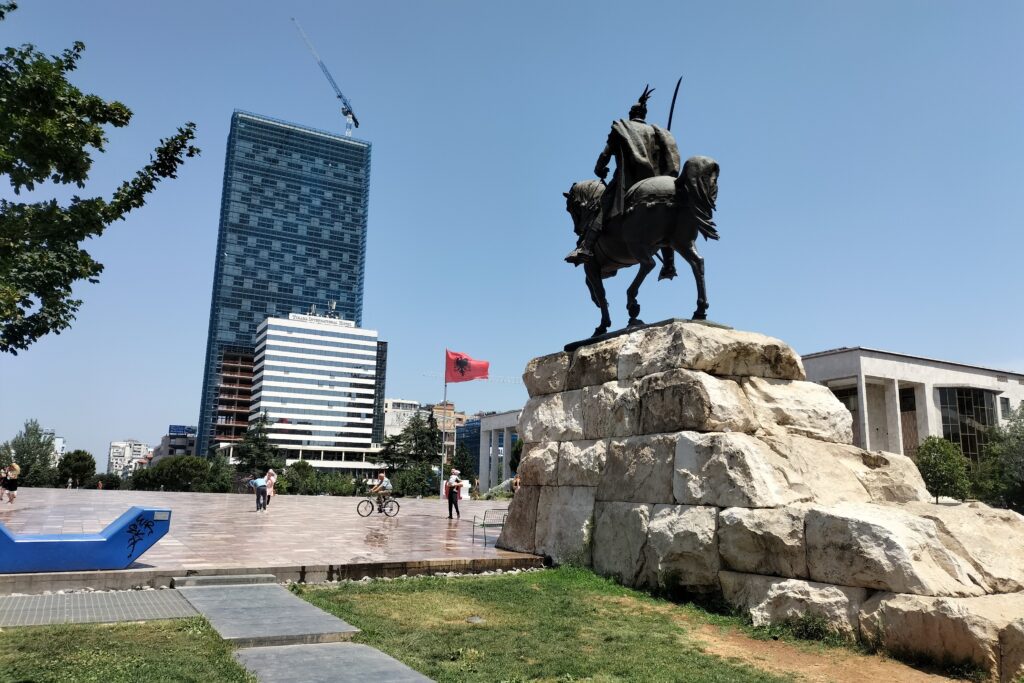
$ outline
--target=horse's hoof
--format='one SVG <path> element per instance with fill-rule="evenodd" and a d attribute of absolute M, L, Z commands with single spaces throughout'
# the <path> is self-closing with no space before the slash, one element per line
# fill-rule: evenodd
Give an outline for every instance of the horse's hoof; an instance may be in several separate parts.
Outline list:
<path fill-rule="evenodd" d="M 694 313 L 691 319 L 694 320 L 706 320 L 707 318 L 706 311 L 701 309 L 697 309 Z"/>
<path fill-rule="evenodd" d="M 591 337 L 595 337 L 600 336 L 606 333 L 608 328 L 606 327 L 597 327 Z"/>
<path fill-rule="evenodd" d="M 645 325 L 645 324 L 641 319 L 635 318 L 630 318 L 627 324 L 627 329 L 628 329 L 640 326 Z"/>

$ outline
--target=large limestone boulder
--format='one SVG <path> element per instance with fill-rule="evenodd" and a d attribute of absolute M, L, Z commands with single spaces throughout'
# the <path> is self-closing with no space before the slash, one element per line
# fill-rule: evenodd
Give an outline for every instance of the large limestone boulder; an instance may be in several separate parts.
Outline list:
<path fill-rule="evenodd" d="M 679 369 L 646 376 L 639 381 L 637 390 L 640 400 L 640 421 L 638 433 L 666 433 L 686 430 L 703 431 L 734 431 L 752 433 L 757 429 L 758 425 L 749 402 L 737 383 L 733 380 L 716 378 L 706 373 Z"/>
<path fill-rule="evenodd" d="M 1024 616 L 1011 623 L 1002 630 L 999 643 L 1001 656 L 1000 666 L 1001 678 L 1002 683 L 1018 683 L 1024 679 Z"/>
<path fill-rule="evenodd" d="M 879 593 L 868 600 L 861 609 L 860 620 L 862 638 L 897 653 L 922 656 L 949 663 L 970 662 L 994 673 L 998 672 L 1005 653 L 1001 653 L 1001 634 L 1024 614 L 1024 592 L 968 598 L 954 598 L 885 593 Z M 1001 666 L 1005 672 L 1017 666 L 1014 660 L 1015 633 L 1009 633 L 1006 637 L 1011 653 L 1010 664 Z M 1003 681 L 1013 680 L 1004 676 Z"/>
<path fill-rule="evenodd" d="M 607 458 L 607 453 L 610 440 L 575 441 L 562 442 L 559 446 L 557 481 L 558 486 L 598 486 L 602 478 Z"/>
<path fill-rule="evenodd" d="M 862 588 L 840 586 L 799 580 L 722 571 L 720 577 L 724 598 L 732 605 L 747 612 L 755 626 L 779 625 L 808 616 L 823 617 L 836 632 L 851 639 L 857 638 L 859 633 L 859 612 L 868 592 Z"/>
<path fill-rule="evenodd" d="M 620 350 L 626 338 L 624 335 L 579 348 L 572 354 L 567 375 L 566 389 L 577 389 L 601 384 L 618 379 L 618 363 Z"/>
<path fill-rule="evenodd" d="M 613 381 L 598 385 L 583 388 L 583 435 L 585 439 L 593 439 L 629 436 L 640 433 L 640 400 L 634 383 Z"/>
<path fill-rule="evenodd" d="M 654 504 L 673 503 L 673 465 L 676 459 L 676 436 L 660 434 L 609 440 L 604 471 L 598 487 L 597 501 L 623 501 L 642 502 Z"/>
<path fill-rule="evenodd" d="M 561 392 L 566 389 L 566 379 L 570 358 L 570 354 L 563 352 L 537 357 L 529 361 L 523 375 L 523 380 L 530 397 Z"/>
<path fill-rule="evenodd" d="M 559 444 L 555 442 L 544 442 L 524 445 L 522 457 L 517 472 L 523 485 L 552 486 L 557 485 L 557 471 L 559 463 Z"/>
<path fill-rule="evenodd" d="M 577 390 L 538 396 L 529 399 L 521 412 L 519 420 L 519 436 L 527 443 L 573 440 L 583 439 L 583 431 L 582 390 Z"/>
<path fill-rule="evenodd" d="M 783 458 L 755 437 L 740 433 L 710 433 L 682 432 L 674 437 L 677 442 L 674 465 L 673 491 L 677 503 L 692 505 L 713 505 L 721 507 L 777 507 L 811 499 L 811 493 L 804 485 L 798 472 Z"/>
<path fill-rule="evenodd" d="M 573 564 L 587 566 L 591 565 L 591 543 L 596 489 L 592 487 L 547 486 L 541 488 L 536 517 L 536 535 L 535 552 L 549 557 L 557 564 Z"/>
<path fill-rule="evenodd" d="M 877 451 L 869 452 L 851 445 L 830 443 L 807 437 L 794 435 L 783 436 L 767 435 L 759 438 L 785 461 L 788 469 L 794 471 L 812 493 L 814 501 L 825 506 L 846 502 L 885 502 L 898 503 L 929 500 L 929 496 L 919 472 L 913 462 L 905 456 Z"/>
<path fill-rule="evenodd" d="M 642 583 L 649 586 L 667 589 L 683 589 L 689 591 L 708 591 L 718 588 L 719 559 L 716 538 L 716 528 L 717 508 L 676 505 L 655 505 L 652 511 L 648 527 L 648 540 L 645 549 Z"/>
<path fill-rule="evenodd" d="M 618 358 L 618 379 L 636 378 L 680 367 L 721 376 L 756 376 L 783 379 L 804 380 L 806 376 L 799 356 L 785 343 L 777 339 L 756 333 L 730 329 L 689 321 L 682 321 L 662 326 L 647 328 L 625 336 Z"/>
<path fill-rule="evenodd" d="M 804 541 L 804 516 L 807 509 L 801 505 L 779 508 L 755 509 L 745 508 L 728 508 L 721 511 L 718 518 L 718 548 L 724 566 L 737 572 L 799 578 L 807 578 L 808 574 Z"/>
<path fill-rule="evenodd" d="M 938 596 L 971 596 L 982 595 L 991 591 L 983 578 L 968 561 L 943 545 L 934 522 L 892 506 L 858 503 L 843 503 L 827 509 L 816 507 L 808 510 L 805 519 L 805 538 L 809 577 L 815 581 L 904 593 Z"/>
<path fill-rule="evenodd" d="M 996 592 L 1015 592 L 1024 591 L 1024 516 L 1009 510 L 994 509 L 976 502 L 962 505 L 937 505 L 929 503 L 912 503 L 903 508 L 919 516 L 931 520 L 936 526 L 943 544 L 966 558 L 983 577 L 986 583 Z"/>
<path fill-rule="evenodd" d="M 593 568 L 597 573 L 614 578 L 626 586 L 640 585 L 645 549 L 648 537 L 648 527 L 653 505 L 622 502 L 603 502 L 597 501 L 594 510 L 594 529 L 592 551 Z"/>
<path fill-rule="evenodd" d="M 760 425 L 766 432 L 778 434 L 796 434 L 835 443 L 852 444 L 852 415 L 827 387 L 809 382 L 748 377 L 741 380 L 741 385 Z"/>
<path fill-rule="evenodd" d="M 538 486 L 522 485 L 509 505 L 509 511 L 504 525 L 496 543 L 497 547 L 519 552 L 530 553 L 535 553 L 536 528 L 538 504 L 542 487 Z"/>

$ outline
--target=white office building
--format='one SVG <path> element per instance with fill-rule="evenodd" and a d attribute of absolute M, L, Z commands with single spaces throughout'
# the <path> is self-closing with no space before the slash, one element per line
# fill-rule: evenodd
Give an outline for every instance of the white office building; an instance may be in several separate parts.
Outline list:
<path fill-rule="evenodd" d="M 880 450 L 913 456 L 922 440 L 930 436 L 942 437 L 959 445 L 968 459 L 977 460 L 985 442 L 985 428 L 1006 422 L 1011 411 L 1019 409 L 1024 399 L 1024 374 L 861 347 L 844 348 L 803 355 L 803 363 L 809 380 L 825 385 L 846 405 L 853 415 L 854 444 L 865 449 Z"/>
<path fill-rule="evenodd" d="M 268 318 L 258 327 L 249 423 L 253 423 L 266 413 L 269 438 L 283 452 L 288 464 L 304 458 L 317 468 L 367 472 L 380 466 L 377 457 L 383 437 L 383 411 L 387 344 L 379 340 L 377 331 L 358 328 L 352 322 L 334 317 L 292 314 L 287 318 Z"/>
<path fill-rule="evenodd" d="M 414 415 L 419 414 L 426 416 L 430 412 L 416 401 L 404 399 L 386 398 L 384 404 L 384 436 L 387 437 L 399 435 Z"/>
<path fill-rule="evenodd" d="M 133 439 L 129 439 L 124 441 L 110 442 L 108 457 L 107 473 L 115 474 L 123 478 L 131 475 L 140 465 L 144 467 L 148 460 L 147 456 L 151 453 L 147 444 Z"/>
<path fill-rule="evenodd" d="M 66 441 L 64 437 L 56 435 L 55 430 L 49 429 L 43 429 L 43 436 L 51 436 L 53 445 L 52 456 L 52 464 L 54 467 L 58 466 L 60 461 L 66 453 Z"/>

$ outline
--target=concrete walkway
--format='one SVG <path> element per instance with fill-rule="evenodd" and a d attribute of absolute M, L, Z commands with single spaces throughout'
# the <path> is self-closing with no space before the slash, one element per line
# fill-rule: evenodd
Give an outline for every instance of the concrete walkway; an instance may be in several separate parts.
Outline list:
<path fill-rule="evenodd" d="M 311 682 L 385 680 L 391 682 L 421 682 L 430 680 L 389 656 L 369 646 L 347 642 L 359 629 L 297 597 L 278 584 L 256 583 L 258 576 L 238 577 L 240 585 L 223 585 L 224 577 L 207 577 L 198 581 L 216 581 L 218 585 L 181 587 L 176 590 L 201 614 L 206 617 L 222 638 L 240 647 L 234 654 L 240 663 L 255 674 L 261 683 Z"/>
<path fill-rule="evenodd" d="M 151 590 L 147 591 L 129 591 L 106 593 L 84 593 L 14 596 L 0 597 L 0 627 L 28 626 L 73 623 L 96 623 L 166 619 L 196 616 L 197 612 L 179 592 L 171 590 Z"/>

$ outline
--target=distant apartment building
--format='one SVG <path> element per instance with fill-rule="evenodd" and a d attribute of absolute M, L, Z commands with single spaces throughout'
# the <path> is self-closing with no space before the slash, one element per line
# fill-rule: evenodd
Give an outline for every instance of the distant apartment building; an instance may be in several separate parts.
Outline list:
<path fill-rule="evenodd" d="M 136 440 L 131 439 L 123 441 L 111 442 L 109 447 L 107 473 L 114 474 L 124 478 L 129 476 L 139 468 L 145 467 L 152 455 L 148 445 Z"/>
<path fill-rule="evenodd" d="M 183 455 L 196 455 L 196 440 L 197 430 L 196 426 L 170 425 L 167 433 L 161 439 L 160 444 L 153 449 L 153 456 L 150 464 L 154 465 L 164 458 Z"/>
<path fill-rule="evenodd" d="M 457 434 L 457 429 L 465 424 L 468 416 L 463 412 L 456 412 L 454 402 L 449 401 L 426 406 L 442 434 L 443 449 L 446 463 L 453 457 L 456 448 Z"/>
<path fill-rule="evenodd" d="M 960 446 L 966 456 L 976 462 L 986 444 L 986 428 L 1006 422 L 1012 410 L 1018 409 L 1024 401 L 1024 374 L 862 347 L 844 348 L 803 355 L 803 362 L 809 380 L 825 385 L 843 402 L 853 415 L 854 444 L 866 449 L 881 450 L 913 456 L 923 439 L 930 436 L 942 437 Z"/>
<path fill-rule="evenodd" d="M 43 429 L 43 437 L 50 436 L 53 444 L 52 457 L 52 463 L 55 468 L 66 453 L 66 441 L 64 437 L 56 435 L 55 430 L 49 429 Z"/>
<path fill-rule="evenodd" d="M 384 393 L 386 374 L 387 343 L 379 340 L 377 331 L 356 327 L 352 321 L 332 317 L 292 314 L 285 318 L 269 318 L 258 326 L 251 407 L 248 418 L 251 424 L 265 414 L 269 422 L 268 436 L 289 463 L 302 458 L 318 468 L 368 471 L 380 465 L 377 459 L 384 433 Z"/>
<path fill-rule="evenodd" d="M 384 438 L 399 435 L 413 416 L 419 414 L 425 416 L 429 414 L 426 408 L 420 405 L 419 402 L 405 399 L 385 398 L 384 403 Z"/>
<path fill-rule="evenodd" d="M 360 327 L 362 316 L 371 146 L 368 142 L 236 110 L 232 115 L 226 158 L 197 441 L 198 453 L 205 455 L 210 446 L 237 443 L 245 434 L 249 406 L 253 400 L 252 371 L 257 332 L 264 320 L 326 308 L 329 301 L 338 315 Z"/>

